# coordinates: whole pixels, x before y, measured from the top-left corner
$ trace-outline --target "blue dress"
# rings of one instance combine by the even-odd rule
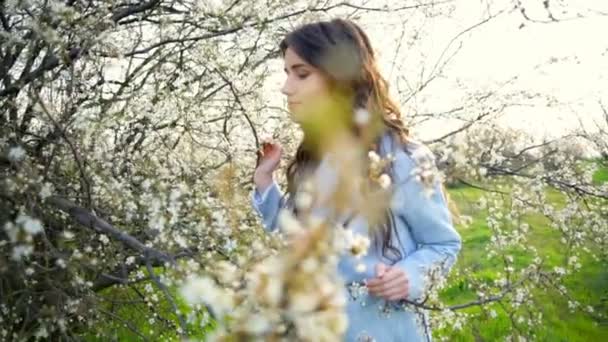
[[[409,301],[420,301],[424,299],[431,269],[438,269],[445,275],[454,262],[461,247],[461,239],[454,227],[446,201],[441,191],[441,185],[437,180],[433,185],[434,192],[425,194],[425,187],[413,174],[422,161],[430,161],[434,166],[434,159],[430,150],[422,144],[414,143],[400,144],[388,134],[384,134],[380,140],[379,153],[382,157],[390,152],[394,158],[391,174],[393,185],[393,192],[391,203],[399,243],[391,244],[400,250],[402,258],[395,262],[383,256],[381,250],[372,243],[366,256],[356,262],[352,256],[343,256],[339,263],[339,271],[343,279],[349,296],[346,309],[348,320],[348,326],[344,341],[426,341],[431,339],[426,314],[412,308],[405,307],[397,301],[392,302],[367,294],[363,287],[363,280],[375,278],[375,265],[380,262],[402,268],[409,279]],[[252,203],[255,210],[261,215],[265,229],[269,231],[275,231],[278,211],[286,205],[278,184],[274,183],[261,193],[254,190],[252,196]],[[356,217],[347,226],[356,233],[368,235],[368,226],[364,218]],[[355,267],[362,261],[365,265],[365,272],[358,272]],[[331,185],[331,172],[323,171],[327,183]],[[322,162],[318,169],[322,169]]]

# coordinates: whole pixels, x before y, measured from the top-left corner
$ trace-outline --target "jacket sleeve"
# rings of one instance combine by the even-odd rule
[[[277,183],[273,181],[273,183],[261,194],[254,188],[251,199],[252,205],[256,212],[261,216],[264,228],[268,231],[274,231],[277,227],[277,220],[278,214],[284,203],[283,196]]]
[[[461,248],[461,237],[455,229],[451,217],[445,198],[441,190],[441,185],[438,180],[434,180],[431,185],[426,187],[414,174],[418,165],[410,156],[404,154],[395,160],[395,192],[392,203],[396,213],[409,229],[410,234],[416,247],[414,251],[395,264],[404,270],[409,280],[409,301],[419,301],[424,299],[426,291],[432,284],[436,276],[445,277],[454,263]],[[431,157],[428,161],[434,169],[434,161]]]

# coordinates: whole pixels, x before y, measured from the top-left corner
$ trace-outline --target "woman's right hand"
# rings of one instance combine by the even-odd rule
[[[254,176],[254,181],[259,192],[263,192],[266,187],[272,183],[273,179],[273,172],[278,168],[283,151],[279,143],[272,142],[263,142],[261,150],[258,151],[258,161]]]

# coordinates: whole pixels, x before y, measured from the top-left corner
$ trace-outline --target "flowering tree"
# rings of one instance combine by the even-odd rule
[[[276,43],[288,28],[310,20],[335,15],[358,17],[395,11],[424,19],[452,13],[452,1],[411,1],[397,7],[358,2],[269,0],[263,1],[9,1],[0,3],[0,223],[0,337],[7,340],[73,338],[79,335],[113,337],[119,326],[144,339],[202,336],[204,329],[211,328],[218,338],[264,336],[333,339],[344,330],[340,287],[331,270],[337,253],[346,249],[356,257],[365,251],[366,239],[337,233],[329,224],[297,221],[286,214],[282,219],[288,239],[263,234],[249,207],[250,176],[262,133],[274,133],[292,149],[297,133],[280,119],[280,110],[268,104],[264,86],[272,59],[278,56]],[[591,181],[597,164],[583,162],[558,139],[540,145],[524,140],[514,146],[512,134],[495,129],[494,120],[509,104],[513,94],[471,92],[459,107],[446,113],[425,114],[422,107],[411,116],[412,126],[427,119],[457,118],[462,126],[427,142],[437,154],[439,167],[448,179],[484,191],[475,207],[483,213],[492,237],[487,254],[497,264],[499,277],[466,278],[471,270],[460,264],[447,284],[440,278],[434,283],[449,287],[466,286],[475,298],[451,304],[439,295],[440,286],[429,289],[427,301],[407,304],[403,309],[436,311],[434,324],[442,335],[459,326],[474,326],[470,317],[492,319],[499,307],[510,317],[513,334],[528,336],[541,319],[533,304],[539,288],[569,298],[568,305],[596,316],[595,303],[582,303],[571,297],[565,278],[579,267],[581,260],[606,260],[606,186]],[[563,259],[549,260],[537,252],[528,232],[534,229],[525,220],[530,212],[545,216],[564,249]],[[440,73],[457,51],[451,43],[428,74],[398,97],[410,105]],[[466,33],[499,14],[526,12],[509,6],[492,12]],[[547,190],[558,192],[563,200],[557,207],[547,199]],[[583,131],[583,135],[603,147],[605,136]],[[301,287],[312,274],[322,275],[309,287]],[[543,167],[548,158],[561,169]],[[289,278],[296,272],[305,278]]]

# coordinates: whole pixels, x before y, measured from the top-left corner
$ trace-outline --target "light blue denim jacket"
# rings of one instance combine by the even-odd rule
[[[418,302],[424,300],[429,278],[426,276],[431,268],[438,265],[443,274],[447,273],[454,262],[461,247],[461,238],[455,229],[439,182],[434,183],[434,190],[430,196],[424,193],[424,187],[413,174],[421,156],[434,163],[434,159],[429,149],[422,145],[413,143],[404,146],[386,134],[380,140],[379,155],[384,156],[390,152],[394,157],[391,175],[394,190],[391,202],[399,243],[392,243],[401,251],[402,259],[395,263],[383,256],[381,250],[372,244],[367,255],[360,260],[344,255],[339,262],[339,269],[349,295],[347,307],[348,327],[344,341],[420,341],[431,340],[426,315],[398,302],[388,303],[384,300],[368,294],[363,288],[359,287],[365,279],[372,279],[375,275],[375,265],[380,262],[402,268],[408,276],[410,286],[408,300]],[[275,231],[278,211],[286,205],[278,184],[274,183],[261,194],[254,190],[252,196],[253,207],[262,217],[264,227],[268,231]],[[347,226],[356,233],[368,235],[368,226],[363,218],[355,217]],[[324,171],[323,176],[328,186],[333,183],[330,172]],[[364,272],[359,272],[354,268],[362,261],[366,266]]]

